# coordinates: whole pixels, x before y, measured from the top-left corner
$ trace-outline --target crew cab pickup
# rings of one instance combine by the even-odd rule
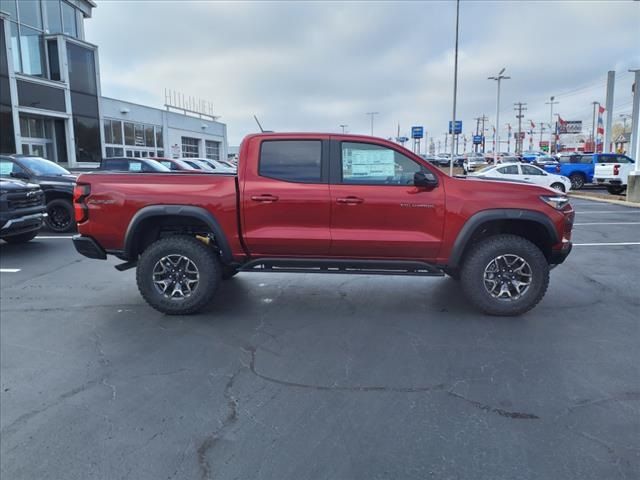
[[[614,194],[618,194],[622,193],[626,190],[628,182],[628,177],[631,171],[635,168],[635,161],[625,155],[617,154],[602,156],[596,164],[594,171],[594,182],[600,185],[605,185],[609,193]]]
[[[551,173],[555,173],[570,179],[572,186],[572,190],[578,190],[584,187],[585,184],[593,183],[596,164],[609,162],[611,158],[617,157],[617,154],[600,153],[585,153],[576,152],[568,154],[562,154],[559,158],[559,164],[544,165],[544,169]]]
[[[202,310],[213,298],[220,281],[241,272],[273,272],[437,276],[447,274],[460,281],[462,289],[479,310],[494,315],[520,315],[537,305],[548,287],[550,267],[562,263],[570,252],[574,212],[566,196],[545,187],[502,181],[451,177],[400,145],[378,138],[352,135],[263,133],[247,136],[240,145],[238,174],[120,173],[90,173],[79,176],[74,201],[79,233],[73,240],[78,253],[101,260],[112,254],[124,261],[116,269],[136,268],[137,285],[143,297],[152,307],[167,314],[187,314]]]
[[[0,176],[0,239],[10,243],[25,243],[34,238],[42,227],[43,221],[46,216],[45,195],[38,185],[24,182],[18,179]]]

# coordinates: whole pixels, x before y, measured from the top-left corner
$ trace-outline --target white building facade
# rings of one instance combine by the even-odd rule
[[[22,153],[41,156],[71,168],[96,167],[104,157],[121,156],[145,157],[152,156],[227,158],[226,126],[212,116],[154,108],[102,96],[98,55],[98,46],[85,42],[84,21],[90,18],[96,5],[92,0],[0,0],[0,154]]]

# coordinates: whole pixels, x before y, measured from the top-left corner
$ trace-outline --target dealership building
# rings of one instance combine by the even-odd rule
[[[206,113],[195,104],[181,104],[176,109],[165,97],[165,110],[101,96],[98,47],[85,41],[84,21],[91,17],[96,4],[91,0],[0,0],[0,153],[21,153],[42,156],[71,168],[94,167],[104,158],[118,156],[142,157],[159,156],[227,159],[226,125],[216,120],[209,109]]]

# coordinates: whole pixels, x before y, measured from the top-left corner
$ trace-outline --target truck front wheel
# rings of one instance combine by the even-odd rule
[[[472,246],[461,267],[461,283],[464,293],[475,306],[487,314],[501,316],[513,316],[523,314],[537,305],[546,293],[549,281],[549,265],[543,253],[536,245],[522,237],[511,235],[497,235],[485,239]]]
[[[160,312],[171,315],[189,314],[196,313],[208,305],[213,298],[222,278],[222,269],[217,254],[209,247],[195,238],[181,235],[177,235],[157,240],[143,252],[138,263],[136,277],[139,291],[149,305]]]

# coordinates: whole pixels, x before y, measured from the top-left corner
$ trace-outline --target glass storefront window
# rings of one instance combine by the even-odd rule
[[[111,122],[112,130],[112,134],[113,142],[111,143],[118,144],[123,144],[122,126],[122,122],[116,120],[112,120]]]
[[[163,148],[163,128],[161,127],[156,127],[155,131],[156,133],[156,144],[157,148]]]
[[[60,4],[59,0],[45,0],[43,3],[45,11],[48,27],[49,33],[53,34],[62,33],[62,21]]]
[[[69,74],[70,89],[75,91],[93,95],[97,95],[95,63],[93,50],[74,44],[70,42],[66,42],[67,46]]]
[[[48,53],[49,63],[49,79],[54,80],[61,81],[60,63],[59,65],[58,47],[57,40],[53,39],[47,42]]]
[[[135,145],[135,134],[134,125],[133,123],[125,122],[124,125],[124,130],[125,144],[128,145]]]
[[[145,145],[148,147],[154,147],[154,127],[151,125],[145,125]]]
[[[20,53],[19,37],[18,28],[17,24],[10,22],[10,30],[12,53],[13,66],[15,72],[22,72]]]
[[[105,120],[104,123],[104,139],[105,143],[109,143],[109,144],[113,143],[112,133],[111,128],[111,123],[109,120]],[[108,153],[107,156],[109,156]]]
[[[62,5],[63,29],[63,33],[77,38],[77,30],[76,15],[75,8],[66,2],[63,1],[61,5]]]
[[[17,20],[17,15],[16,0],[0,0],[0,10],[1,10],[10,14],[11,19],[15,21]]]
[[[140,124],[135,124],[135,145],[138,146],[145,146],[144,130],[144,126]]]
[[[21,56],[22,58],[22,72],[29,75],[38,76],[43,76],[44,68],[43,70],[44,56],[41,32],[21,25],[20,30]]]
[[[98,119],[80,116],[74,116],[73,119],[75,137],[76,157],[77,162],[100,162],[101,156],[101,148],[99,130],[100,127]]]
[[[19,10],[18,14],[20,23],[32,26],[39,29],[42,29],[42,18],[39,0],[19,0]]]

